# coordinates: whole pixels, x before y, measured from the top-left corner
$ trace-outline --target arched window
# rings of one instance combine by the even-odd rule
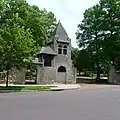
[[[62,45],[58,45],[59,48],[62,48]]]
[[[60,66],[58,69],[58,72],[66,72],[66,68],[64,66]]]
[[[63,49],[63,54],[66,55],[67,55],[67,46],[65,45]]]
[[[65,44],[64,48],[67,49],[67,46]]]
[[[62,45],[58,45],[58,54],[62,54]]]

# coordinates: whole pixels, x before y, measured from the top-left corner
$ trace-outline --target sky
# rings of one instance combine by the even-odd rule
[[[31,5],[36,5],[41,9],[46,8],[47,11],[52,11],[57,19],[58,22],[60,20],[67,33],[69,37],[70,39],[71,37],[72,45],[73,47],[77,47],[76,41],[76,37],[75,32],[76,34],[78,24],[80,24],[83,18],[83,15],[84,11],[90,7],[91,7],[99,2],[99,0],[27,0],[27,2]]]

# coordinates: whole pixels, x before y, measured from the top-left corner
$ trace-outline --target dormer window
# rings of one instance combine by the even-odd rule
[[[58,45],[58,54],[62,54],[62,45]]]
[[[65,45],[63,49],[63,54],[66,55],[67,55],[67,46]]]

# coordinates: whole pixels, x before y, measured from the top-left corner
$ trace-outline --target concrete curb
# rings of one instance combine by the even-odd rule
[[[51,89],[48,89],[44,90],[20,90],[22,91],[16,90],[0,90],[0,93],[9,93],[22,92],[34,92],[47,91],[51,91]]]
[[[49,91],[60,91],[71,90],[80,89],[78,88],[72,88],[66,89],[62,88],[58,88],[56,89],[52,89]]]
[[[68,90],[72,90],[81,88],[81,86],[77,84],[73,84],[75,85],[71,84],[71,85],[69,84],[67,85],[54,85],[58,87],[52,88],[50,89],[53,91],[57,91]]]
[[[80,89],[78,88],[71,88],[67,89],[61,88],[55,88],[57,89],[53,89],[39,90],[24,90],[18,91],[20,90],[16,91],[18,90],[0,90],[0,93],[12,93],[15,92],[13,93],[18,92],[34,92],[47,91],[60,91],[71,90]]]
[[[78,84],[55,84],[51,85],[48,85],[49,86],[57,86],[55,87],[51,87],[50,89],[36,90],[0,90],[0,93],[5,93],[18,92],[33,92],[46,91],[58,91],[69,90],[73,90],[81,88],[82,87]],[[14,85],[17,86],[21,86],[19,85]],[[46,85],[44,85],[42,86],[48,86]],[[26,85],[25,85],[23,86],[28,86]],[[12,86],[14,86],[13,84]],[[39,85],[41,86],[43,85],[41,85]]]

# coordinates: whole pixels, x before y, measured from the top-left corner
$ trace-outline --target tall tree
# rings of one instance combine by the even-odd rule
[[[86,50],[89,54],[89,56],[93,57],[97,68],[97,78],[99,81],[100,77],[100,69],[101,71],[100,65],[100,61],[103,59],[101,53],[102,55],[101,39],[101,34],[102,34],[100,30],[99,23],[101,23],[101,19],[102,19],[100,15],[101,13],[99,5],[95,5],[97,6],[94,6],[85,11],[84,16],[84,18],[81,24],[78,25],[78,29],[79,29],[76,34],[77,36],[77,40],[79,44],[80,47],[82,47],[82,49],[86,49]]]
[[[102,13],[101,15],[105,17],[104,18],[101,23],[102,23],[101,28],[101,29],[104,33],[103,37],[104,39],[103,44],[103,48],[104,54],[107,58],[109,61],[113,61],[114,64],[115,55],[116,56],[120,55],[120,46],[119,48],[120,42],[120,34],[119,36],[120,28],[120,4],[119,0],[101,0],[99,4],[100,4],[100,6]]]
[[[7,22],[6,21],[6,19],[10,19],[14,16],[13,15],[17,13],[21,19],[21,25],[20,23],[21,28],[23,25],[25,29],[29,29],[31,33],[31,35],[32,35],[35,42],[35,45],[40,46],[46,45],[45,44],[48,40],[49,35],[52,29],[52,27],[55,27],[56,23],[56,19],[53,13],[46,10],[45,9],[41,10],[36,6],[31,6],[24,0],[4,0],[3,5],[4,3],[4,16],[2,16],[1,21],[3,23]]]
[[[19,17],[16,15],[14,15],[14,18],[10,19],[6,22],[9,22],[6,24],[2,24],[0,31],[1,34],[0,39],[0,66],[2,66],[3,70],[6,70],[7,72],[7,77],[6,86],[8,86],[8,82],[9,70],[14,67],[17,67],[15,68],[19,69],[23,66],[24,66],[26,62],[27,62],[32,59],[31,58],[34,52],[35,52],[35,48],[33,39],[29,31],[30,30],[24,30],[24,27],[21,28],[17,22],[19,21]]]
[[[24,0],[4,0],[0,1],[0,59],[0,66],[2,69],[7,71],[7,77],[6,86],[8,86],[8,82],[9,70],[14,67],[15,67],[18,69],[19,69],[24,66],[25,66],[25,63],[32,60],[34,54],[35,56],[36,52],[36,51],[39,46],[41,46],[45,45],[50,35],[52,29],[55,25],[56,20],[53,13],[45,10],[41,10],[36,6],[31,6]]]
[[[111,60],[114,61],[114,57],[119,54],[115,54],[118,53],[120,54],[119,50],[119,42],[120,22],[120,4],[119,0],[101,0],[98,4],[92,7],[85,11],[84,16],[84,18],[82,22],[78,27],[79,29],[77,33],[77,39],[80,47],[84,48],[82,49],[87,49],[87,50],[94,58],[96,63],[97,69],[97,79],[101,78],[100,77],[100,74],[101,64],[110,62]]]

